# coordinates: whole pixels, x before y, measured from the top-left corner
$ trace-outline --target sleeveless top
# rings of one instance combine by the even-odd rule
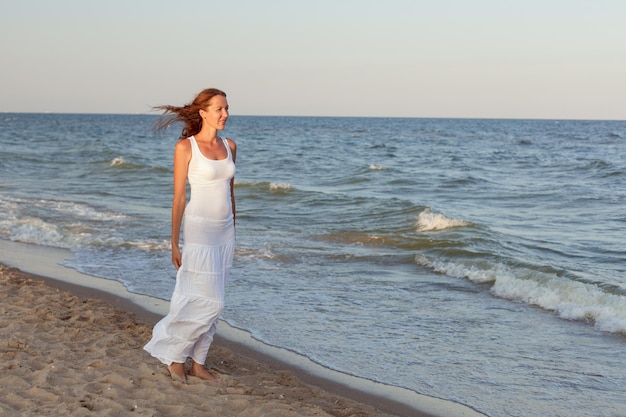
[[[195,139],[192,135],[187,139],[191,141],[192,155],[188,168],[188,179],[191,191],[190,199],[185,209],[185,216],[198,217],[219,222],[231,220],[233,216],[232,209],[230,182],[234,175],[236,170],[228,140],[218,137],[223,143],[227,151],[227,158],[219,160],[214,160],[204,157]]]

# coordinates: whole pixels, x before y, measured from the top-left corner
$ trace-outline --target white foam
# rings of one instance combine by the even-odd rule
[[[597,329],[609,332],[626,334],[626,296],[606,292],[594,284],[581,282],[552,273],[546,273],[525,268],[514,268],[500,264],[479,263],[469,261],[465,263],[458,261],[431,261],[422,255],[417,255],[415,259],[416,263],[430,267],[440,273],[459,278],[465,278],[478,283],[492,283],[491,292],[496,296],[537,306],[550,311],[554,311],[559,317],[570,320],[580,320],[592,322]]]
[[[123,157],[116,157],[110,162],[109,166],[112,167],[120,166],[125,164],[126,162]]]
[[[71,248],[70,243],[65,239],[64,235],[57,225],[42,220],[42,219],[31,217],[24,217],[17,219],[7,219],[0,221],[0,234],[5,237],[11,240],[29,243],[35,243],[50,246],[64,248]]]
[[[594,323],[597,329],[605,331],[626,334],[626,297],[615,294],[607,293],[594,284],[583,283],[555,275],[540,281],[529,279],[520,279],[511,274],[498,277],[495,282],[492,291],[495,295],[505,298],[521,301],[555,312],[564,319],[589,321]]]
[[[237,247],[235,250],[236,255],[239,257],[262,259],[274,260],[279,258],[272,250],[272,246],[266,243],[262,249]]]
[[[418,232],[435,231],[444,230],[457,227],[462,227],[470,225],[470,223],[460,219],[449,218],[441,214],[431,212],[429,209],[426,209],[418,215],[416,222],[416,229]]]
[[[0,200],[0,207],[6,215],[10,214],[14,216],[18,213],[27,211],[29,209],[36,208],[65,215],[72,218],[78,217],[93,220],[98,220],[105,221],[123,219],[128,217],[120,213],[97,209],[86,204],[67,201],[55,200],[17,198],[5,197]]]
[[[80,203],[68,202],[61,201],[41,200],[41,207],[48,208],[61,214],[67,215],[72,218],[79,218],[91,220],[110,221],[129,218],[127,216],[120,213],[97,209]]]
[[[288,191],[293,189],[293,187],[288,183],[270,183],[269,186],[270,191]]]
[[[148,252],[157,251],[168,251],[172,248],[169,240],[162,240],[158,241],[125,241],[124,244],[131,247],[136,248],[142,251]]]
[[[164,240],[131,240],[110,234],[116,228],[109,225],[129,217],[119,213],[102,210],[80,203],[62,201],[38,199],[4,198],[0,200],[0,237],[13,241],[67,249],[71,249],[89,246],[108,247],[131,247],[146,251],[169,250],[169,242]]]

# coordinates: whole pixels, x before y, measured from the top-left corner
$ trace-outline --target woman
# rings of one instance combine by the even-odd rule
[[[224,303],[224,284],[232,264],[235,242],[235,202],[233,190],[236,154],[236,145],[234,141],[218,137],[218,131],[223,129],[229,116],[229,108],[225,93],[216,89],[206,89],[199,93],[191,103],[182,107],[168,106],[155,107],[170,117],[161,119],[157,124],[157,130],[163,130],[176,121],[184,122],[184,126],[174,152],[174,192],[172,206],[172,229],[171,233],[172,261],[177,270],[176,283],[168,314],[154,326],[152,340],[143,348],[167,366],[173,379],[185,382],[188,374],[208,381],[215,379],[204,365]],[[181,254],[179,243],[181,224],[183,225],[184,246]],[[188,179],[191,191],[190,202],[186,204],[186,183]],[[186,373],[185,362],[189,356],[192,360],[191,368]]]

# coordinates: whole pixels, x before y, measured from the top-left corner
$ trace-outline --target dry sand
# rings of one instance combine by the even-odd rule
[[[271,417],[313,416],[358,417],[425,416],[400,405],[361,396],[345,387],[317,385],[306,382],[293,370],[254,356],[251,352],[217,339],[209,353],[206,365],[220,376],[218,381],[210,383],[192,377],[187,384],[171,381],[166,368],[141,348],[150,338],[152,325],[159,318],[144,311],[133,311],[111,295],[42,278],[0,264],[0,352],[2,371],[0,375],[0,415],[5,416],[230,416]]]

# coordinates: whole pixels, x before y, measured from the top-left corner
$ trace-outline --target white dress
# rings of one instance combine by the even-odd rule
[[[152,340],[143,348],[167,366],[174,362],[183,363],[189,356],[197,363],[204,364],[215,333],[218,320],[224,305],[224,285],[232,265],[235,243],[235,232],[232,208],[230,183],[235,173],[235,166],[228,141],[221,138],[228,152],[227,158],[222,160],[210,160],[202,154],[194,137],[187,138],[191,143],[192,155],[188,169],[188,179],[191,191],[190,199],[185,209],[183,224],[183,237],[182,264],[177,273],[175,287],[170,304],[169,313],[154,326]]]

